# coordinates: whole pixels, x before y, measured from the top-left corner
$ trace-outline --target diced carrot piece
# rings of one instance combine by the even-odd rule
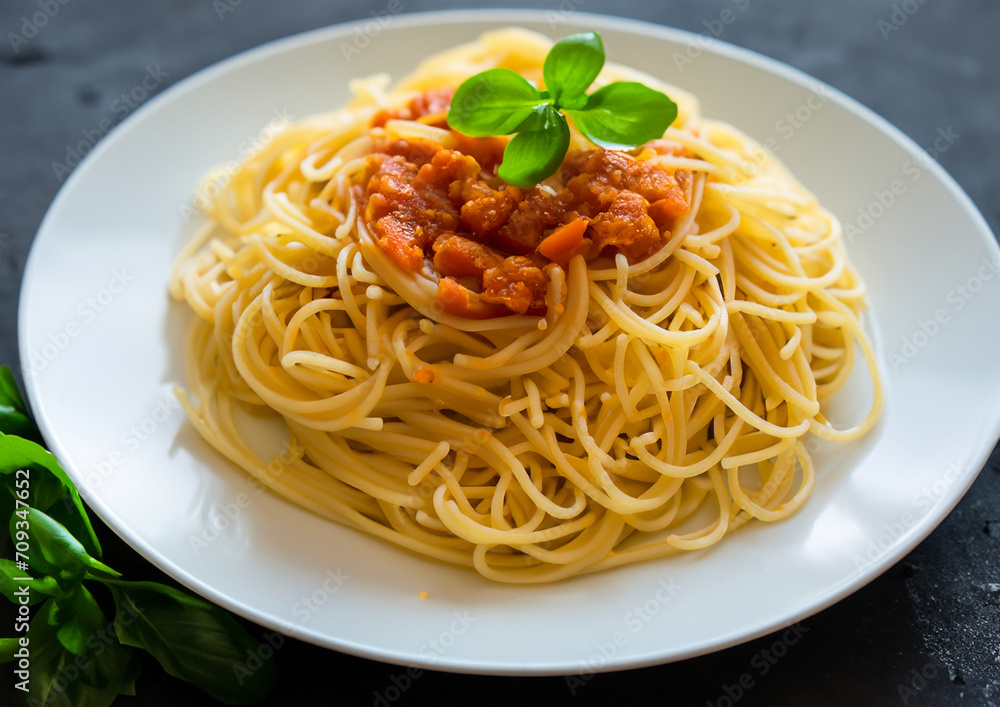
[[[505,259],[500,266],[489,269],[483,274],[481,299],[485,302],[500,303],[512,311],[523,314],[534,306],[543,308],[548,275],[529,258],[525,256],[512,256]]]
[[[382,232],[382,237],[378,239],[377,244],[396,265],[405,271],[417,272],[422,269],[424,261],[424,252],[415,242],[416,238],[415,229],[412,225],[401,221],[393,215],[381,218],[376,224],[376,232]]]
[[[562,265],[566,265],[571,258],[578,252],[583,243],[583,239],[588,223],[588,219],[581,217],[556,229],[539,244],[538,252],[547,258]]]
[[[501,304],[483,302],[479,295],[460,284],[451,277],[445,277],[440,280],[437,293],[437,303],[445,312],[471,319],[483,319],[492,318],[509,314],[510,310]]]
[[[683,193],[679,193],[677,198],[672,197],[660,199],[652,203],[648,208],[648,212],[658,226],[662,228],[668,225],[672,224],[673,220],[682,216],[688,211],[689,207],[683,197]]]
[[[486,245],[458,235],[440,237],[435,243],[433,247],[435,251],[434,260],[435,269],[442,275],[458,278],[473,276],[480,278],[487,269],[498,266],[502,262],[503,258]]]
[[[425,384],[433,383],[436,378],[436,376],[433,370],[430,366],[422,366],[414,371],[413,380],[418,383]]]

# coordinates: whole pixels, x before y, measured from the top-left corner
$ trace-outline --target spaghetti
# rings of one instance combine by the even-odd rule
[[[228,458],[287,498],[321,515],[439,560],[473,567],[487,578],[507,582],[542,582],[711,545],[750,520],[777,521],[800,509],[814,486],[814,469],[803,440],[809,433],[835,441],[855,440],[871,428],[880,412],[881,392],[872,348],[859,324],[865,290],[846,258],[839,224],[772,156],[761,162],[759,145],[727,124],[700,119],[696,99],[673,87],[662,87],[679,105],[679,118],[663,137],[668,149],[640,148],[626,159],[673,179],[676,209],[658,219],[653,248],[640,251],[612,239],[596,245],[599,217],[588,218],[589,247],[550,258],[490,250],[488,264],[449,278],[435,251],[406,269],[377,216],[395,212],[372,184],[385,165],[417,161],[406,146],[462,147],[431,98],[479,71],[503,65],[538,83],[549,40],[522,30],[503,30],[431,58],[390,92],[383,76],[352,84],[356,97],[346,108],[290,127],[242,164],[208,208],[210,220],[180,256],[170,283],[170,293],[197,314],[186,344],[188,392],[177,393],[200,434]],[[872,408],[854,428],[835,430],[823,414],[822,402],[844,385],[859,349],[873,380]],[[290,442],[276,474],[273,460],[255,451],[239,421],[239,409],[283,422]],[[564,168],[513,205],[564,193],[574,176],[568,165],[595,148],[574,131]],[[507,273],[511,258],[544,274],[501,280],[491,301],[489,272]],[[624,78],[660,88],[655,78],[609,64],[596,84]],[[563,227],[590,206],[575,204]]]

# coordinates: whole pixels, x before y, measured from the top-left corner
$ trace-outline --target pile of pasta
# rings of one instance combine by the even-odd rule
[[[187,389],[177,391],[193,424],[217,450],[281,495],[321,515],[438,560],[473,567],[486,578],[506,582],[543,582],[710,546],[752,519],[776,522],[803,506],[814,485],[814,468],[805,444],[807,434],[834,441],[854,440],[872,428],[882,403],[875,358],[858,318],[865,305],[865,288],[847,260],[839,222],[758,144],[729,125],[700,118],[695,97],[627,67],[607,65],[596,83],[636,79],[665,92],[679,104],[679,117],[664,135],[692,156],[657,155],[664,169],[692,172],[691,206],[652,256],[630,264],[622,254],[552,267],[544,316],[517,315],[471,321],[436,307],[433,277],[400,271],[375,244],[358,201],[374,139],[389,132],[400,138],[419,137],[426,126],[408,120],[373,129],[376,111],[401,105],[426,88],[457,85],[479,71],[502,65],[538,82],[550,39],[512,28],[434,56],[390,91],[387,76],[353,82],[354,100],[345,108],[292,125],[244,161],[207,206],[208,220],[177,261],[169,291],[195,313],[186,346]],[[859,351],[872,378],[871,407],[854,428],[833,429],[822,406],[848,379]],[[274,419],[288,439],[282,454],[258,454],[240,422],[240,409]],[[593,148],[574,131],[570,150]]]

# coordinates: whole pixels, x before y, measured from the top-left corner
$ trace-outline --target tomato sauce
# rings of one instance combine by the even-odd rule
[[[364,218],[380,249],[400,268],[414,273],[431,266],[440,277],[437,299],[444,311],[471,318],[488,318],[514,313],[544,315],[549,266],[556,262],[564,267],[575,254],[582,254],[588,261],[602,255],[624,254],[631,264],[650,256],[664,244],[677,218],[687,213],[691,174],[685,170],[669,171],[648,161],[657,154],[684,154],[680,144],[658,139],[636,149],[635,154],[599,148],[569,153],[560,168],[562,188],[520,188],[507,184],[496,175],[508,137],[471,138],[452,131],[446,146],[427,139],[399,140],[376,138],[374,153],[368,157],[369,178],[360,194],[364,205]],[[401,108],[380,111],[372,125],[381,126],[391,119],[416,120],[444,128],[451,89],[431,89]]]

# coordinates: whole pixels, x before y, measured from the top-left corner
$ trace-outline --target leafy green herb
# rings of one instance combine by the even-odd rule
[[[109,707],[119,694],[134,695],[139,665],[134,646],[149,651],[170,674],[192,683],[227,704],[249,704],[265,699],[277,681],[272,648],[258,643],[224,610],[187,592],[152,582],[128,582],[118,579],[121,575],[101,561],[102,550],[79,493],[55,457],[32,439],[42,439],[32,424],[8,368],[0,366],[0,514],[0,519],[9,518],[10,541],[0,549],[7,557],[0,558],[0,594],[17,606],[37,607],[29,622],[21,611],[14,631],[28,633],[31,667],[26,703],[76,707]],[[97,581],[109,587],[117,609],[114,621],[109,620],[84,582]],[[18,659],[19,638],[0,638],[0,664]]]
[[[36,430],[28,415],[27,410],[17,388],[12,373],[8,367],[0,367],[0,432],[40,440]]]
[[[15,638],[0,638],[0,664],[2,664],[14,661],[16,657],[15,654],[19,648],[19,639]]]
[[[476,74],[461,84],[454,95],[448,114],[449,126],[473,138],[516,133],[507,146],[497,175],[512,185],[529,188],[557,171],[568,149],[570,137],[566,116],[570,117],[578,130],[596,145],[609,148],[628,149],[662,136],[677,115],[677,105],[664,94],[636,82],[614,82],[588,96],[585,92],[597,77],[606,59],[601,36],[592,31],[563,38],[555,43],[544,61],[543,72],[546,90],[539,89],[511,70],[498,68]]]
[[[58,625],[57,638],[64,648],[75,655],[81,655],[85,653],[89,635],[95,627],[102,627],[107,625],[107,620],[93,596],[83,584],[79,584],[69,596],[61,600],[56,600]]]
[[[525,79],[513,71],[503,68],[497,68],[480,73],[463,83],[454,94],[448,116],[451,126],[469,136],[482,137],[513,133],[542,104],[539,91]]]
[[[537,112],[531,114],[521,125],[518,132],[511,140],[505,149],[503,161],[498,172],[499,176],[509,183],[517,185],[533,185],[543,180],[554,172],[560,165],[566,153],[570,140],[570,132],[566,121],[552,105],[545,105]]]
[[[633,82],[616,82],[603,87],[589,96],[582,110],[567,109],[566,113],[573,119],[578,129],[596,144],[606,147],[631,147],[662,136],[667,127],[650,132],[650,125],[660,125],[664,115],[669,115],[668,125],[676,118],[676,105],[661,93],[652,90],[642,84]],[[664,99],[670,102],[669,107],[664,104]],[[622,106],[628,106],[628,110],[623,110]]]
[[[101,548],[77,489],[52,454],[36,443],[12,434],[0,434],[0,474],[7,476],[7,486],[11,495],[26,504],[45,511],[65,505],[65,509],[60,511],[64,525],[73,528],[86,549],[91,554],[100,557]],[[67,503],[58,503],[63,498]]]
[[[12,603],[19,604],[21,595],[17,594],[24,587],[28,587],[28,598],[27,605],[32,606],[44,600],[50,596],[60,596],[64,593],[56,579],[50,576],[33,577],[27,572],[18,568],[14,561],[6,558],[0,558],[0,594]],[[25,580],[26,575],[29,579]]]
[[[566,37],[558,41],[552,48],[547,56],[543,66],[543,75],[545,83],[554,101],[561,106],[567,106],[567,102],[584,93],[597,77],[604,64],[605,58],[603,43],[599,35],[593,32],[587,32]]]
[[[277,676],[273,662],[261,659],[262,646],[252,640],[228,613],[209,602],[163,585],[149,582],[106,581],[114,596],[118,610],[114,627],[121,643],[149,651],[169,674],[195,684],[225,704],[235,705],[252,704],[273,689]]]
[[[79,603],[75,611],[50,598],[32,619],[29,631],[31,663],[29,704],[43,704],[64,707],[108,707],[119,694],[135,695],[134,683],[139,673],[139,665],[135,652],[109,637],[110,622],[90,596]],[[78,655],[66,648],[60,637],[60,631],[67,637],[70,632],[63,629],[69,621],[75,624],[71,632],[85,635],[86,652]]]
[[[28,508],[23,521],[16,513],[11,518],[11,536],[18,541],[24,540],[29,543],[29,562],[34,569],[51,574],[57,574],[62,578],[78,577],[89,569],[101,575],[121,576],[117,572],[87,553],[84,547],[66,528],[43,512],[35,508]],[[21,522],[27,522],[27,530],[17,529]]]

